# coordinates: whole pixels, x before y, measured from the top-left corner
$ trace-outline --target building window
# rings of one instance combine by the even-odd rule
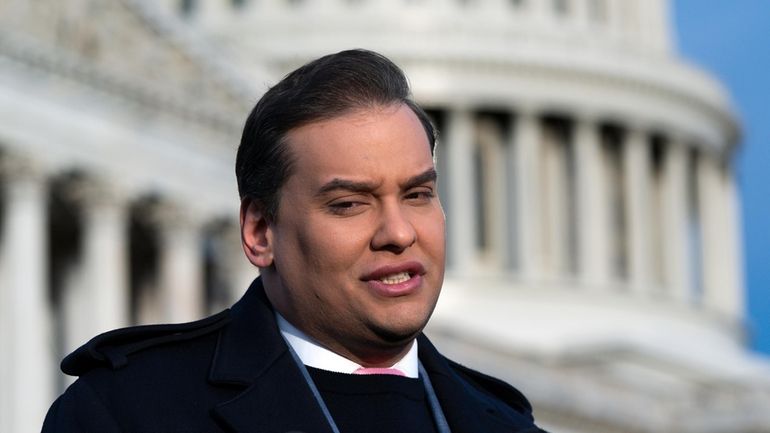
[[[479,143],[475,143],[473,155],[474,189],[475,193],[473,206],[475,211],[475,232],[476,248],[481,251],[487,250],[488,245],[489,225],[487,224],[488,218],[488,209],[489,204],[487,200],[488,185],[486,185],[483,174],[485,171],[483,149],[481,149]]]
[[[602,144],[603,164],[607,181],[607,194],[610,205],[610,228],[612,234],[610,247],[611,261],[611,271],[613,276],[624,281],[629,277],[628,235],[628,218],[624,206],[626,186],[622,168],[622,147],[623,135],[619,128],[612,126],[605,126],[602,131]]]
[[[182,16],[188,17],[192,15],[195,11],[197,7],[197,0],[180,0],[179,5],[179,10]]]
[[[544,249],[547,268],[558,275],[575,275],[577,268],[576,254],[570,254],[576,250],[575,196],[573,192],[574,176],[570,160],[575,157],[570,138],[571,130],[569,122],[561,116],[546,117],[542,130],[540,164],[541,164],[542,206],[543,223],[545,228],[544,241]]]
[[[696,305],[702,305],[705,292],[704,287],[704,265],[702,253],[703,243],[703,229],[701,209],[701,202],[704,198],[703,193],[698,184],[698,159],[704,157],[693,149],[688,152],[687,163],[688,217],[688,232],[689,262],[688,264],[691,281],[693,282],[691,296],[692,303]]]
[[[570,12],[570,4],[568,0],[552,0],[552,4],[555,15],[562,17],[567,16]]]
[[[666,242],[664,229],[665,219],[664,212],[666,207],[665,200],[665,164],[664,160],[665,156],[664,150],[670,143],[666,142],[664,138],[659,135],[653,136],[650,156],[651,160],[652,180],[651,200],[652,212],[651,224],[652,230],[651,234],[652,268],[653,280],[659,287],[663,287],[666,282],[665,272],[666,266],[664,262],[666,255],[665,251],[666,247]]]

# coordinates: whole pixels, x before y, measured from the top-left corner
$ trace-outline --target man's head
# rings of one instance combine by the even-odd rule
[[[330,349],[364,365],[385,365],[402,353],[427,322],[437,300],[444,273],[444,215],[438,200],[432,152],[434,143],[433,129],[423,112],[409,98],[409,89],[402,72],[385,57],[366,51],[348,51],[318,59],[287,76],[261,99],[247,122],[236,165],[242,198],[241,217],[243,245],[248,259],[260,269],[268,298],[277,310],[292,323]]]
[[[269,219],[274,217],[280,200],[280,189],[292,171],[292,157],[287,150],[285,140],[288,131],[312,122],[334,118],[353,111],[371,107],[404,104],[412,110],[424,127],[432,153],[435,145],[435,130],[427,115],[411,98],[409,85],[403,71],[388,59],[377,53],[361,49],[345,51],[325,56],[306,64],[287,75],[284,79],[267,91],[252,110],[245,124],[236,160],[236,176],[241,199],[249,198],[260,203]]]

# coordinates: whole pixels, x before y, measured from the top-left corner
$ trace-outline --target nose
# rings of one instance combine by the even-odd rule
[[[382,208],[379,218],[377,229],[371,241],[371,245],[374,250],[385,250],[400,253],[415,243],[417,235],[415,228],[402,206],[398,204],[385,204]]]

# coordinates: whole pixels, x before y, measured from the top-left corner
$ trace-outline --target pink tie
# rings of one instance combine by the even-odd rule
[[[406,376],[403,371],[393,368],[366,368],[362,367],[355,370],[352,374],[361,375],[387,375]]]

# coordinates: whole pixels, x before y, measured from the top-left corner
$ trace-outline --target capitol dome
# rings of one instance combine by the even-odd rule
[[[188,26],[209,36],[222,55],[242,68],[279,77],[310,59],[354,46],[377,50],[395,59],[407,71],[417,99],[432,113],[442,132],[438,160],[445,174],[442,185],[451,235],[451,267],[458,278],[479,272],[541,283],[559,283],[599,290],[645,291],[700,305],[739,327],[742,309],[739,246],[731,161],[739,136],[739,126],[722,88],[711,76],[677,58],[670,33],[667,1],[552,1],[368,0],[183,2],[188,7],[174,10],[178,2],[167,2],[167,13],[179,13]],[[258,91],[270,84],[252,80]]]

